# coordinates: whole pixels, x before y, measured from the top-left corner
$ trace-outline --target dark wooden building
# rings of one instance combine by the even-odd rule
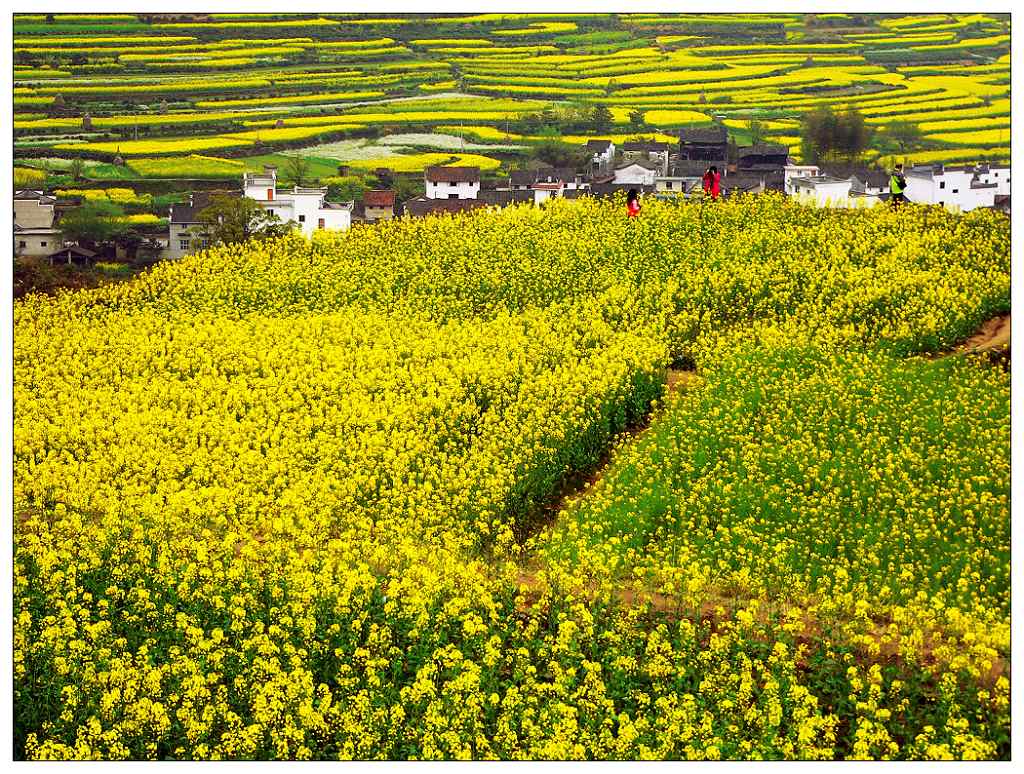
[[[767,143],[759,143],[751,146],[739,148],[737,166],[739,170],[756,170],[761,171],[780,170],[788,164],[789,154],[789,148],[783,145]]]
[[[679,151],[678,158],[679,162],[690,161],[700,161],[708,165],[713,164],[724,170],[727,161],[728,143],[728,134],[725,126],[714,126],[705,128],[685,129],[679,131]]]

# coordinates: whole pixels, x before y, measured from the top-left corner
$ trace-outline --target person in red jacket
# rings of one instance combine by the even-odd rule
[[[720,193],[720,175],[716,166],[712,165],[707,168],[702,180],[703,190],[706,196],[710,196],[712,200],[717,200]]]
[[[627,214],[629,218],[633,218],[637,217],[641,209],[639,202],[639,196],[636,189],[630,189],[627,194],[626,202],[627,210]]]

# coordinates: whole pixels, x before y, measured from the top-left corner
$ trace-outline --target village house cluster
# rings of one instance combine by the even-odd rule
[[[318,230],[347,230],[355,223],[371,223],[401,215],[415,217],[524,203],[540,205],[552,198],[603,197],[631,189],[661,198],[688,196],[702,190],[702,176],[710,164],[721,170],[721,196],[776,190],[807,204],[822,207],[872,207],[889,199],[889,172],[856,164],[797,164],[791,159],[787,146],[763,143],[737,149],[731,161],[725,126],[680,130],[677,144],[640,140],[617,145],[609,140],[595,139],[585,143],[586,169],[547,167],[517,170],[500,179],[484,180],[478,167],[466,166],[430,166],[423,172],[424,194],[399,203],[394,189],[367,190],[360,201],[328,202],[326,187],[279,187],[276,167],[267,165],[260,173],[244,173],[241,188],[230,191],[195,191],[186,202],[170,206],[168,232],[159,257],[177,258],[208,246],[201,235],[199,215],[215,193],[249,197],[284,222],[291,222],[308,237]],[[984,163],[972,165],[922,165],[906,169],[908,200],[967,211],[984,206],[1010,211],[1010,166]],[[48,256],[53,262],[91,262],[91,252],[62,242],[59,226],[60,213],[76,203],[60,202],[40,191],[16,191],[14,224],[15,256]],[[389,170],[378,170],[378,177],[391,178]]]

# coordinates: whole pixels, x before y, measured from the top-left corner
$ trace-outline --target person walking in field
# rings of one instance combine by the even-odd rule
[[[902,203],[906,202],[905,192],[907,185],[906,179],[903,172],[903,167],[902,163],[897,163],[890,177],[890,196],[893,209],[899,207]]]
[[[720,175],[715,165],[710,165],[704,173],[702,180],[702,185],[705,196],[709,196],[713,200],[717,200],[720,193]]]
[[[627,210],[627,214],[630,219],[635,218],[639,215],[641,208],[639,201],[639,195],[637,189],[630,189],[627,194],[626,202]]]

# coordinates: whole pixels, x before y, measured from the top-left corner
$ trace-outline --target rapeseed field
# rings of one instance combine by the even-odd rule
[[[347,232],[214,247],[113,286],[17,301],[14,311],[14,754],[29,759],[622,759],[1008,758],[1009,752],[1009,374],[977,358],[934,357],[1009,306],[1009,221],[986,209],[962,215],[915,206],[844,211],[808,208],[768,193],[718,203],[646,201],[640,218],[627,222],[622,201],[579,200],[415,220],[399,219]],[[612,464],[585,494],[571,491],[611,450]],[[669,393],[668,374],[695,367],[689,386]],[[651,428],[638,439],[625,432],[647,420]]]

